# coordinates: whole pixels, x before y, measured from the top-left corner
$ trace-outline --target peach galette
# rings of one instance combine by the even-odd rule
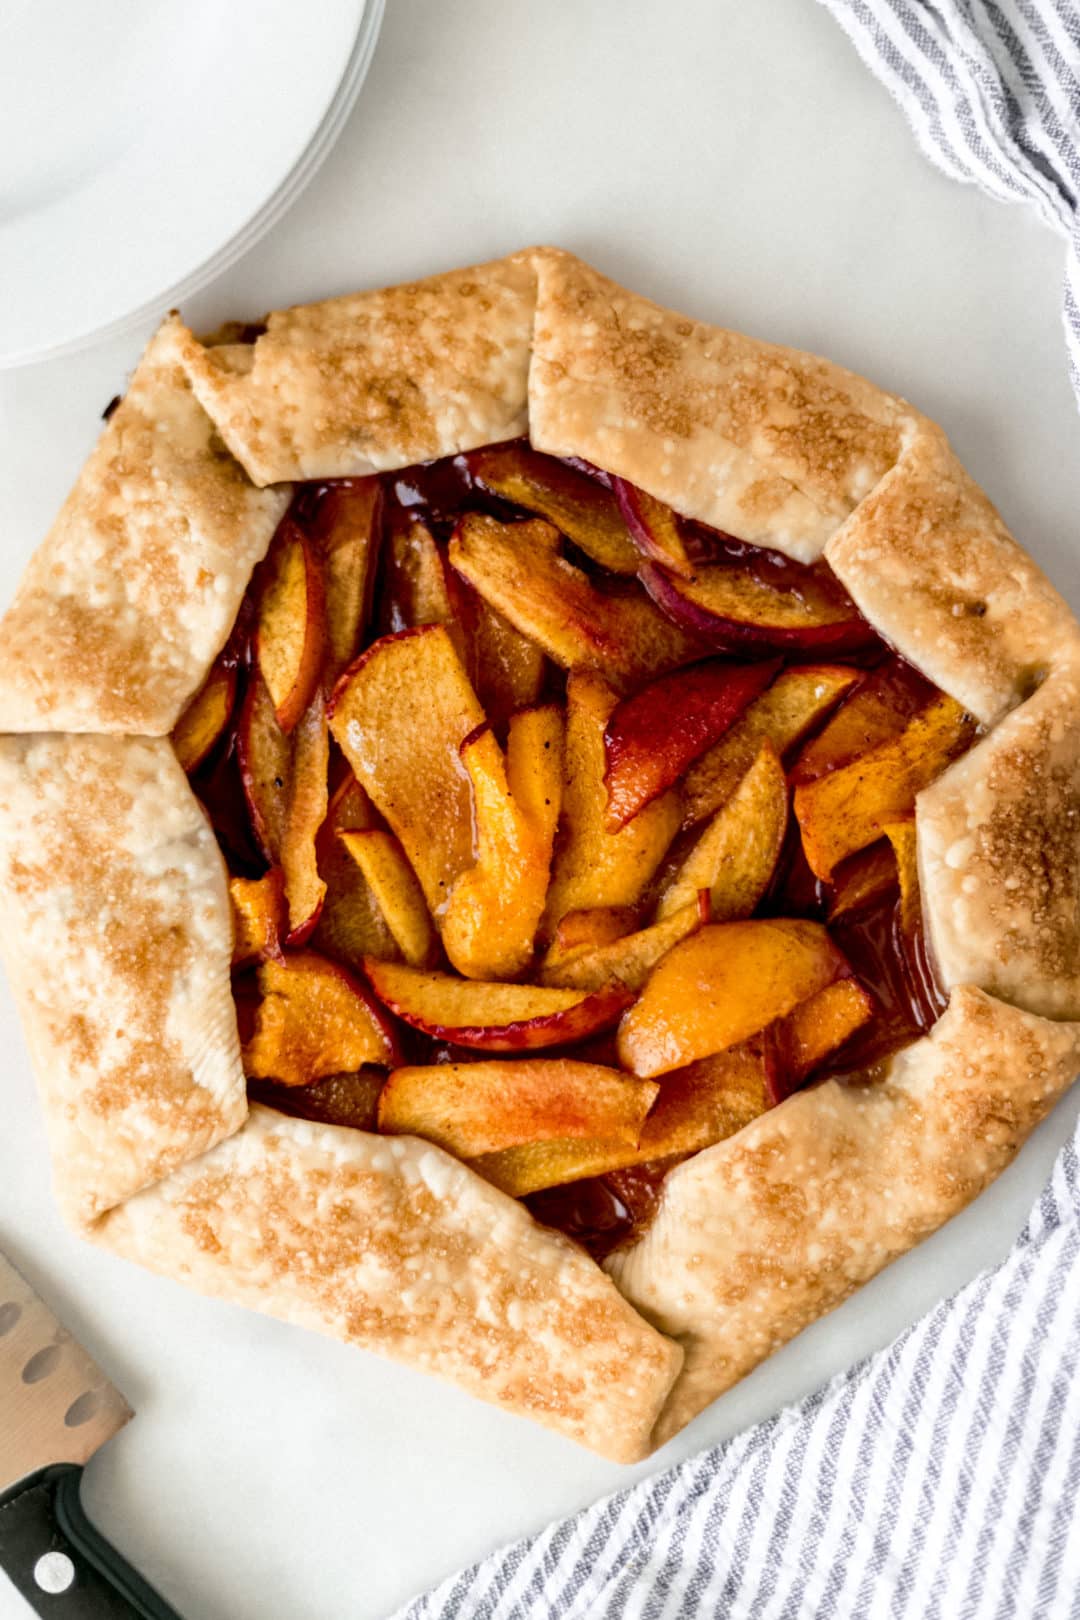
[[[761,1359],[959,1209],[996,1176],[1072,1077],[1080,1054],[1080,628],[926,418],[837,366],[666,313],[552,249],[284,313],[202,344],[173,317],[159,331],[0,628],[0,881],[6,954],[41,1084],[65,1210],[93,1240],[192,1284],[412,1362],[623,1460],[645,1455]]]

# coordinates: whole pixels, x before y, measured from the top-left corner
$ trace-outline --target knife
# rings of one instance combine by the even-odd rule
[[[80,1505],[80,1484],[85,1462],[133,1416],[131,1408],[87,1353],[64,1328],[11,1263],[0,1252],[0,1567],[37,1614],[60,1620],[179,1620],[178,1616],[91,1524]]]

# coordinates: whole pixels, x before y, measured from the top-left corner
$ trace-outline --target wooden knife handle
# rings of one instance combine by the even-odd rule
[[[83,1511],[79,1493],[82,1467],[58,1465],[42,1470],[0,1496],[0,1567],[37,1614],[59,1620],[181,1620],[177,1614],[94,1528]]]

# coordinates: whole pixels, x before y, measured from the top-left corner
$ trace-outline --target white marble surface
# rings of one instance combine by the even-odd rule
[[[197,324],[365,284],[387,283],[545,239],[575,249],[629,284],[697,315],[825,353],[908,395],[943,422],[1024,543],[1080,606],[1078,420],[1066,379],[1058,315],[1061,248],[1030,219],[944,180],[918,154],[899,113],[812,0],[555,1],[547,6],[392,0],[370,79],[340,145],[308,193],[264,243],[186,311]],[[128,1393],[139,1416],[91,1465],[84,1490],[91,1511],[189,1618],[339,1620],[379,1616],[457,1565],[637,1477],[426,1379],[346,1348],[198,1297],[81,1246],[63,1231],[49,1196],[45,1149],[25,1052],[6,988],[0,990],[0,1043],[6,1055],[0,1135],[0,1241],[52,1297]],[[1066,1101],[997,1186],[958,1220],[773,1359],[668,1447],[659,1466],[738,1431],[885,1342],[927,1306],[1006,1250],[1078,1110]],[[140,346],[130,340],[0,379],[0,590],[6,595],[61,500]],[[0,1620],[26,1612],[0,1584]]]

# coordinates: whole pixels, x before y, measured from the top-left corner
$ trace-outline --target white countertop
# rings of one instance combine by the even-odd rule
[[[1031,218],[945,180],[919,154],[899,113],[822,9],[806,0],[565,1],[547,6],[391,0],[370,78],[340,144],[309,191],[261,245],[184,312],[198,325],[334,292],[393,282],[544,240],[574,249],[632,287],[706,319],[821,352],[910,397],[944,425],[1021,540],[1079,607],[1080,427],[1066,375],[1058,311],[1063,249]],[[380,1615],[460,1564],[638,1477],[418,1375],[320,1338],[197,1296],[83,1246],[63,1230],[50,1198],[44,1140],[25,1051],[5,985],[0,991],[0,1042],[7,1056],[0,1130],[0,1238],[129,1394],[139,1417],[92,1462],[84,1488],[89,1510],[189,1620],[357,1620]],[[927,1306],[1006,1251],[1076,1115],[1080,1097],[1059,1107],[1011,1170],[976,1206],[796,1341],[696,1422],[650,1466],[664,1466],[769,1414],[891,1338]],[[0,590],[5,598],[58,507],[141,345],[138,336],[0,379]],[[0,1620],[27,1612],[0,1584]]]

